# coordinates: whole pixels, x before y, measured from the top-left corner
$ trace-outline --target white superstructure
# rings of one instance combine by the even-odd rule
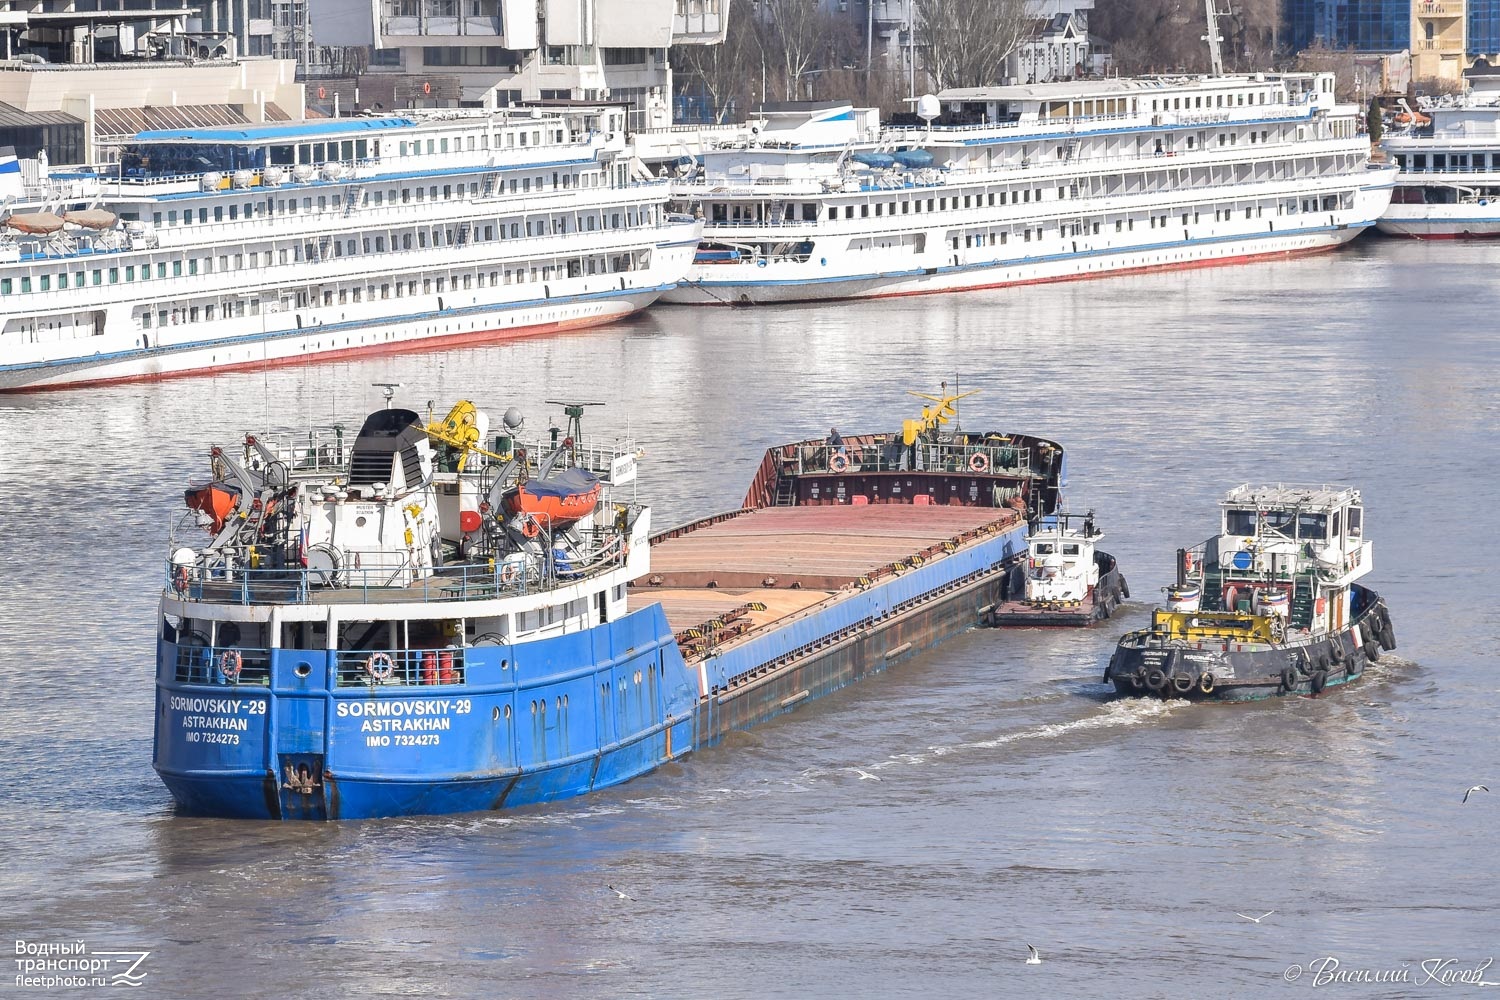
[[[751,140],[703,152],[701,163],[675,185],[677,206],[704,217],[704,244],[688,279],[665,300],[682,303],[762,302],[921,293],[1207,264],[1263,255],[1321,250],[1344,243],[1374,223],[1388,202],[1395,169],[1370,164],[1368,142],[1357,134],[1358,107],[1335,102],[1332,74],[1293,74],[1123,79],[947,91],[918,105],[926,124],[881,127],[872,112],[838,104],[769,107],[760,133]]]
[[[12,203],[0,233],[0,390],[106,382],[291,362],[311,355],[338,356],[477,342],[596,324],[642,309],[683,276],[699,234],[698,223],[666,212],[667,183],[645,180],[624,139],[621,109],[455,112],[140,133],[109,170],[54,173],[28,203]]]
[[[1387,138],[1382,145],[1400,170],[1390,206],[1378,222],[1378,229],[1386,234],[1426,238],[1500,237],[1500,96],[1492,92],[1479,96],[1468,96],[1453,104],[1427,108],[1431,126]]]

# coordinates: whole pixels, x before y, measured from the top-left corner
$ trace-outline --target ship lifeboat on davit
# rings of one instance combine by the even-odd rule
[[[527,481],[509,490],[502,498],[502,505],[509,514],[529,514],[541,527],[554,528],[568,525],[586,516],[594,510],[600,497],[601,485],[598,478],[585,470],[574,468],[544,479]]]
[[[237,506],[239,495],[238,491],[221,483],[209,483],[204,485],[191,487],[184,492],[184,499],[187,507],[191,510],[198,511],[212,520],[211,532],[217,536]]]

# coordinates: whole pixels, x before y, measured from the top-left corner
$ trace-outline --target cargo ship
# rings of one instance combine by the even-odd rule
[[[892,431],[793,442],[767,450],[740,507],[657,534],[634,493],[639,453],[628,442],[600,445],[582,437],[583,405],[569,405],[567,435],[523,446],[524,418],[512,407],[492,436],[488,413],[464,401],[440,419],[390,405],[371,414],[351,442],[340,427],[246,436],[240,447],[212,449],[212,477],[189,487],[165,568],[157,652],[154,766],[184,813],[227,817],[326,820],[489,810],[558,800],[615,785],[877,672],[980,623],[994,608],[1011,568],[1025,557],[1028,527],[1057,511],[1065,478],[1065,453],[1057,443],[1027,434],[957,430],[958,395],[945,389]]]
[[[1244,701],[1289,694],[1319,695],[1327,688],[1352,682],[1396,644],[1390,613],[1379,594],[1356,581],[1373,570],[1373,545],[1364,533],[1364,509],[1360,491],[1345,486],[1244,485],[1231,490],[1220,503],[1220,532],[1198,546],[1177,550],[1177,582],[1166,589],[1167,608],[1154,610],[1150,627],[1122,636],[1103,676],[1120,694],[1222,701]]]

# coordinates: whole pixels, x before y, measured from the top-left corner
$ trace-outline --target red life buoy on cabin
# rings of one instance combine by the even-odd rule
[[[325,87],[319,86],[317,92],[317,96],[320,100],[326,98],[326,92]]]
[[[829,470],[835,473],[844,473],[849,467],[849,460],[846,454],[840,453],[834,453],[829,460]]]
[[[974,473],[983,474],[989,471],[990,465],[989,456],[983,451],[973,453],[969,460],[969,467]]]
[[[232,682],[236,680],[242,670],[242,657],[238,650],[224,650],[219,661],[219,671],[226,680]]]
[[[423,87],[423,91],[424,95],[431,95],[431,86],[430,82],[424,82]]]

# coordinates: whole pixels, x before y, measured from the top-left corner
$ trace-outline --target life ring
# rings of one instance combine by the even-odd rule
[[[321,100],[326,98],[326,92],[325,87],[319,86],[317,90],[317,97]]]
[[[990,460],[988,455],[984,452],[974,452],[970,457],[968,465],[971,471],[980,474],[984,474],[988,472],[990,468]]]
[[[424,95],[430,95],[432,90],[430,82],[424,82],[422,88]]]
[[[382,652],[377,652],[370,655],[365,662],[364,667],[366,673],[373,679],[377,681],[384,681],[390,679],[394,673],[394,661],[388,653]]]
[[[1177,673],[1172,676],[1172,683],[1175,690],[1179,693],[1186,694],[1193,689],[1195,682],[1191,675],[1183,673]]]
[[[849,467],[849,460],[846,454],[840,453],[834,453],[829,460],[829,468],[831,472],[838,473],[844,473]]]
[[[1296,689],[1300,679],[1297,672],[1293,667],[1289,665],[1282,670],[1280,677],[1281,683],[1286,692],[1290,693]]]
[[[1310,687],[1312,695],[1318,695],[1323,691],[1326,685],[1327,677],[1327,671],[1318,670],[1310,677]]]
[[[180,565],[174,568],[172,576],[172,584],[174,589],[180,594],[185,594],[188,587],[188,568],[184,565]]]
[[[508,562],[503,564],[500,570],[500,579],[502,583],[510,584],[516,581],[519,576],[519,571],[517,567],[514,563]]]
[[[1167,676],[1161,668],[1157,667],[1153,667],[1145,674],[1145,683],[1147,688],[1153,691],[1160,691],[1166,684],[1167,680]]]
[[[231,649],[223,652],[219,659],[219,671],[226,680],[232,682],[237,679],[241,671],[243,664],[242,656],[239,651]]]
[[[1212,674],[1205,672],[1198,678],[1198,690],[1205,695],[1211,694],[1214,690],[1215,686],[1215,680]]]

